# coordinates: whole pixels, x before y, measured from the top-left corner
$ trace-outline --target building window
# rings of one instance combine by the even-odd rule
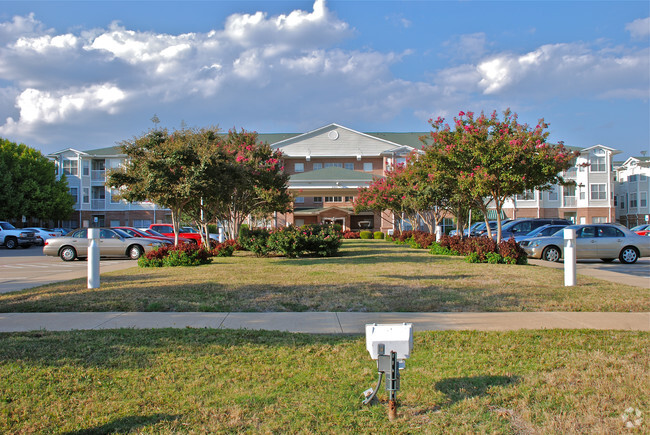
[[[558,199],[558,195],[557,188],[556,186],[552,186],[548,192],[548,197],[549,201],[557,201]]]
[[[629,208],[632,209],[636,209],[638,204],[637,203],[637,194],[635,193],[630,193],[629,196]]]
[[[322,163],[313,163],[313,170],[319,170],[323,168],[323,167]]]
[[[85,160],[83,160],[82,163],[82,174],[83,176],[87,176],[89,175],[90,167],[89,161]]]
[[[401,165],[405,165],[406,163],[406,158],[404,157],[399,157],[395,159],[396,165],[398,168]]]
[[[643,208],[647,207],[647,192],[641,192],[640,195],[640,207]]]
[[[336,196],[332,197],[330,196],[326,196],[325,198],[325,202],[342,202],[342,197],[340,196]]]
[[[83,192],[82,201],[85,205],[86,204],[90,203],[90,192],[89,188],[83,188]]]
[[[635,175],[630,175],[628,179],[628,182],[636,182],[637,180],[637,174],[633,174]]]
[[[326,168],[330,167],[334,167],[343,168],[343,164],[341,163],[325,163],[324,166]]]
[[[137,228],[148,228],[151,224],[152,223],[151,220],[142,220],[134,219],[133,222],[133,226]]]
[[[640,181],[647,181],[648,179],[648,177],[646,175],[642,174],[640,174]]]
[[[321,203],[323,202],[323,198],[321,197],[313,197],[313,202],[316,203]]]
[[[522,200],[534,200],[535,198],[535,194],[533,190],[527,190],[522,193],[523,194],[518,194],[516,195],[516,199],[521,201]]]
[[[605,200],[607,199],[606,190],[606,184],[591,184],[590,187],[591,196],[590,197],[591,200]]]
[[[295,163],[294,168],[295,173],[304,172],[304,163]]]
[[[344,166],[345,169],[350,170],[354,170],[354,163],[345,163]]]
[[[300,196],[295,198],[295,203],[299,204],[303,204],[304,202],[304,197]]]
[[[625,203],[626,205],[625,196],[623,195],[621,195],[620,205],[620,209],[622,210],[625,209]]]
[[[78,161],[74,160],[64,160],[63,163],[63,173],[66,175],[75,175],[75,177],[78,173]]]
[[[354,201],[354,197],[352,196],[346,196],[345,198],[345,202],[350,202]]]
[[[69,192],[70,196],[74,199],[76,205],[77,202],[78,204],[78,188],[74,187],[70,187],[72,188],[69,188]]]
[[[110,226],[112,227],[116,227],[120,226],[120,220],[110,220]]]
[[[596,224],[607,223],[607,218],[605,217],[593,217],[592,219],[592,223]]]
[[[373,166],[372,162],[365,162],[367,163],[363,163],[363,171],[369,172],[373,170]]]
[[[599,156],[592,158],[590,162],[591,164],[590,169],[591,167],[591,172],[604,172],[606,171],[605,160],[606,160],[604,156],[602,157],[597,157]]]

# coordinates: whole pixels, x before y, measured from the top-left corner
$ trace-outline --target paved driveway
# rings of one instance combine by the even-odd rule
[[[12,251],[0,246],[0,294],[55,282],[87,277],[88,262],[84,261],[65,262],[57,257],[45,256],[42,252],[42,247],[34,246],[26,249],[18,248]],[[138,266],[136,262],[128,259],[112,259],[108,260],[102,259],[100,263],[100,273]]]
[[[577,260],[576,268],[577,274],[577,284],[580,285],[580,275],[584,275],[591,276],[596,278],[639,287],[650,288],[650,257],[645,257],[640,259],[634,264],[625,264],[621,263],[617,260],[611,263],[605,263],[600,260]],[[540,266],[562,269],[564,268],[563,261],[555,263],[542,260],[528,259],[529,264]]]

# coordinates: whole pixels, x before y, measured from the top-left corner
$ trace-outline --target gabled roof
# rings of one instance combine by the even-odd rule
[[[77,154],[83,155],[87,155],[87,152],[80,151],[72,148],[67,148],[62,150],[48,154],[47,157],[49,157],[53,158],[59,155],[63,154],[67,152],[73,152]]]
[[[624,162],[619,162],[616,166],[617,169],[622,169],[626,167],[633,166],[632,163],[634,163],[639,166],[642,167],[647,167],[650,163],[650,157],[644,157],[646,156],[642,157],[630,157]]]
[[[613,155],[621,153],[621,151],[616,149],[599,144],[590,147],[584,148],[583,147],[580,151],[581,153],[591,151],[592,149],[601,148],[611,152],[612,156]]]
[[[271,148],[281,150],[286,157],[358,157],[378,157],[391,152],[407,153],[416,148],[392,142],[383,138],[356,131],[333,123],[307,133],[302,134],[271,144]]]
[[[290,177],[290,182],[303,182],[307,181],[328,182],[345,182],[349,181],[354,182],[371,182],[378,176],[364,172],[351,170],[335,167],[329,167],[327,168],[295,174]]]

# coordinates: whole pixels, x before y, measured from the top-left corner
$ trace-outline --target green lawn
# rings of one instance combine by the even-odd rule
[[[372,407],[362,406],[362,392],[376,382],[376,366],[366,353],[364,337],[307,335],[271,332],[193,329],[144,331],[127,329],[121,330],[0,334],[0,433],[14,434],[31,433],[87,434],[124,433],[434,433],[627,433],[621,415],[629,407],[641,410],[644,420],[634,433],[650,433],[650,367],[648,353],[650,334],[639,332],[601,331],[433,332],[415,334],[414,350],[402,373],[397,421],[387,422],[386,391],[380,389],[380,404]]]
[[[100,289],[88,290],[86,280],[80,279],[7,294],[0,294],[0,312],[95,311],[261,311],[368,311],[372,312],[393,311],[415,312],[432,311],[650,311],[650,290],[580,276],[576,287],[564,287],[563,270],[534,266],[468,264],[460,257],[432,256],[425,251],[376,240],[347,240],[338,257],[293,259],[279,258],[257,258],[246,252],[236,252],[232,258],[216,258],[211,265],[189,268],[134,268],[102,275]]]

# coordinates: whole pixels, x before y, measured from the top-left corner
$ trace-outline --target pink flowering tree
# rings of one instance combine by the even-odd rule
[[[248,216],[266,217],[275,212],[285,212],[291,209],[292,199],[288,191],[288,185],[289,175],[284,172],[281,151],[272,149],[268,144],[259,141],[257,133],[253,132],[231,130],[225,135],[220,143],[220,152],[226,157],[227,165],[222,175],[225,179],[221,191],[215,193],[211,206],[218,219],[224,224],[227,235],[231,238],[236,238],[239,233],[240,226]]]
[[[564,147],[563,143],[553,144],[547,143],[548,134],[548,124],[541,118],[535,127],[519,123],[517,116],[508,109],[503,113],[503,119],[499,119],[495,110],[489,117],[482,113],[476,118],[472,112],[461,112],[454,119],[453,129],[443,118],[430,121],[433,130],[425,139],[425,153],[429,146],[448,166],[454,176],[456,185],[460,192],[466,192],[468,198],[483,211],[487,221],[487,204],[492,203],[496,209],[498,222],[497,241],[501,240],[501,210],[507,199],[528,189],[548,189],[552,184],[563,183],[560,173],[570,167],[574,155]]]

